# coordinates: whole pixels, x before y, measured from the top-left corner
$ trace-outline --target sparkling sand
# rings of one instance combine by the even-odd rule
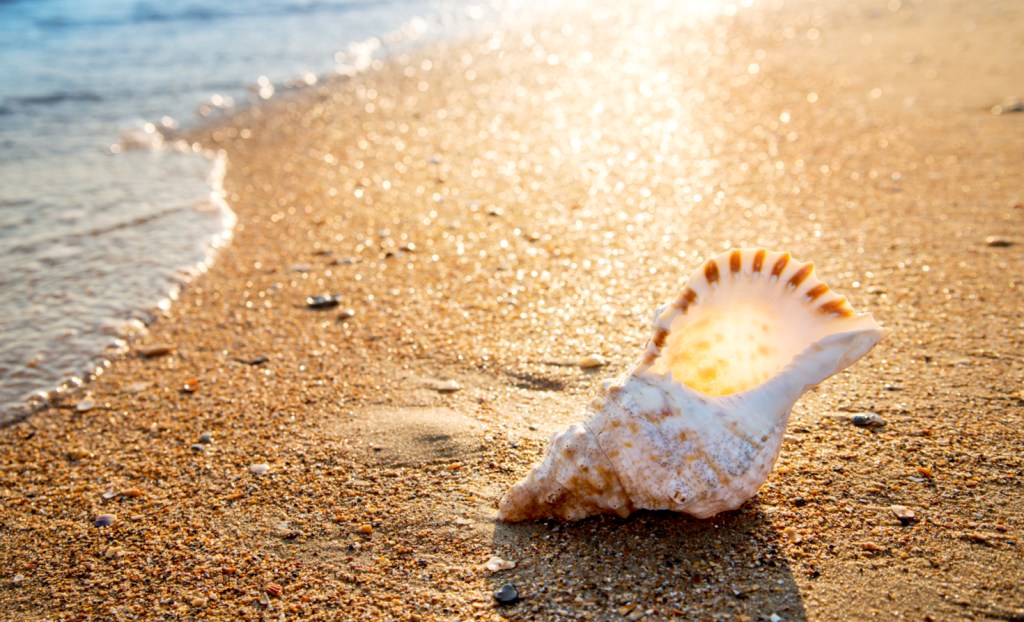
[[[584,12],[540,15],[537,26],[498,30],[472,41],[434,45],[352,79],[280,98],[191,138],[228,156],[226,194],[239,219],[233,242],[138,344],[79,396],[0,431],[0,610],[4,619],[660,620],[1024,619],[1024,429],[1023,176],[1024,115],[993,107],[1023,95],[1024,13],[1014,2],[861,2],[763,3],[708,20],[641,2],[593,4]],[[622,372],[640,356],[654,310],[703,259],[731,246],[767,246],[816,262],[821,279],[895,331],[871,355],[797,404],[777,468],[758,496],[739,510],[704,521],[661,512],[575,523],[496,524],[495,500],[537,460],[551,432],[573,420],[604,380]],[[509,582],[524,600],[500,607],[491,594]],[[885,427],[852,426],[850,414],[876,412]],[[310,310],[306,298],[339,294],[338,306]],[[482,566],[495,555],[518,565],[490,574]],[[608,365],[580,368],[590,354]]]

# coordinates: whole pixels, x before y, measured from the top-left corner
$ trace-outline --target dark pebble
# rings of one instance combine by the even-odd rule
[[[798,507],[802,507],[806,505],[806,503],[807,503],[805,499],[801,497],[797,497],[793,499],[794,504]]]
[[[325,309],[337,307],[340,302],[341,297],[337,295],[332,296],[315,296],[307,297],[306,302],[308,308],[315,309]]]
[[[506,584],[494,592],[494,597],[497,602],[502,605],[511,605],[521,600],[520,596],[514,585],[510,584]]]
[[[862,427],[881,427],[886,425],[885,420],[879,415],[875,413],[859,413],[851,416],[851,421],[855,426]]]
[[[196,452],[203,452],[205,451],[205,447],[203,444],[197,443],[191,446],[192,450]]]
[[[244,362],[249,365],[256,366],[261,365],[269,361],[269,358],[265,356],[260,356],[253,359],[245,361]]]
[[[987,246],[991,247],[1000,248],[1004,248],[1009,247],[1014,245],[1013,241],[1003,237],[997,236],[990,236],[986,238],[986,242]]]
[[[99,527],[105,527],[109,526],[116,520],[116,516],[112,514],[100,514],[94,521],[94,526]]]
[[[212,435],[209,433],[203,433],[199,438],[198,442],[202,444],[208,444],[212,442]]]

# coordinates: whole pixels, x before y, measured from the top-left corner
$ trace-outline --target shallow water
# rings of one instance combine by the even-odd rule
[[[305,83],[360,63],[374,47],[359,44],[413,23],[417,31],[442,32],[468,3],[421,0],[246,0],[223,5],[192,1],[165,3],[137,0],[57,0],[45,2],[0,0],[0,183],[0,361],[0,423],[22,414],[26,397],[42,400],[55,386],[73,387],[131,332],[141,330],[154,308],[207,259],[213,246],[229,232],[233,216],[210,200],[212,160],[159,147],[160,128],[194,125],[200,117],[261,100],[286,84]]]

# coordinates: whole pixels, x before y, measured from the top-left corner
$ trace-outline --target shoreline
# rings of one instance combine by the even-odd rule
[[[133,341],[144,337],[148,326],[176,298],[181,288],[206,269],[212,257],[230,234],[236,217],[217,202],[216,179],[200,183],[199,195],[181,194],[181,201],[170,209],[198,213],[215,210],[220,224],[203,231],[208,242],[182,256],[182,264],[169,262],[151,276],[159,283],[152,296],[133,291],[134,304],[114,307],[108,315],[94,318],[93,325],[65,325],[65,333],[105,334],[111,339],[87,347],[77,346],[74,365],[60,359],[54,368],[48,359],[59,358],[53,350],[59,338],[53,335],[36,335],[42,345],[30,356],[31,344],[20,344],[27,357],[23,368],[12,359],[7,366],[21,393],[12,388],[5,392],[0,410],[0,427],[11,425],[47,407],[59,408],[79,401],[88,394],[89,382],[127,352]],[[219,176],[217,154],[192,140],[210,129],[226,125],[231,117],[266,104],[271,97],[278,101],[301,96],[301,91],[318,84],[329,85],[374,68],[391,53],[406,53],[437,37],[468,32],[492,16],[482,13],[473,20],[453,8],[448,12],[429,12],[414,16],[384,32],[351,42],[342,50],[333,53],[334,68],[317,75],[309,71],[282,79],[278,83],[257,81],[248,87],[248,96],[240,83],[206,101],[196,100],[195,115],[181,128],[175,119],[183,110],[161,110],[164,115],[158,122],[138,121],[139,127],[122,126],[114,132],[121,136],[104,137],[116,141],[103,151],[104,157],[137,158],[168,155],[171,159],[195,158],[210,162],[209,176]],[[165,164],[165,176],[169,178],[180,172],[170,161]],[[86,278],[78,284],[87,289],[97,286]],[[188,180],[181,178],[178,186],[183,188]],[[159,189],[154,186],[151,191],[159,196]],[[86,297],[81,303],[96,302]],[[139,170],[142,176],[151,172]]]
[[[997,303],[1023,285],[1012,271],[1024,246],[1023,185],[1013,171],[1024,131],[1019,118],[963,105],[956,92],[907,107],[905,91],[942,92],[929,81],[960,74],[926,38],[962,18],[1000,35],[966,37],[968,53],[1016,28],[1012,19],[989,21],[988,8],[905,7],[894,12],[864,1],[857,16],[787,3],[784,15],[758,5],[708,26],[643,7],[601,6],[584,20],[429,45],[367,74],[233,117],[198,138],[205,148],[227,151],[226,199],[239,218],[231,243],[133,349],[164,342],[174,349],[164,356],[125,356],[89,386],[95,409],[51,408],[0,431],[5,498],[0,608],[26,618],[231,619],[241,617],[429,619],[840,619],[852,610],[937,619],[1013,619],[1024,606],[1019,480],[1022,463],[1021,306]],[[871,356],[797,403],[777,469],[758,495],[741,509],[704,521],[656,512],[564,524],[496,524],[494,501],[536,462],[551,432],[573,421],[604,380],[633,364],[649,334],[650,314],[707,255],[742,245],[780,248],[817,263],[822,280],[895,331]],[[922,83],[880,84],[874,57],[850,55],[844,33],[866,25],[886,44],[870,52],[898,56],[901,43],[887,34],[916,28]],[[875,431],[851,427],[838,414],[877,411],[889,424]],[[508,581],[526,600],[501,609],[490,594]],[[309,310],[307,296],[340,294],[336,310]],[[887,509],[897,503],[917,510],[918,522],[904,527]],[[480,568],[494,554],[518,565],[490,576]],[[572,363],[594,352],[610,362],[594,372]],[[969,96],[984,101],[993,82],[978,78]],[[116,515],[111,526],[93,526],[100,513]]]

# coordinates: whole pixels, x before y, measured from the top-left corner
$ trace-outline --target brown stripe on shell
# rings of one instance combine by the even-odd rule
[[[837,298],[818,307],[818,311],[823,314],[835,314],[841,317],[847,317],[853,314],[848,306],[845,298]]]
[[[682,313],[686,313],[688,307],[696,301],[697,295],[693,289],[686,287],[681,295],[677,305]]]
[[[766,254],[767,251],[764,249],[759,249],[756,253],[754,257],[753,264],[753,273],[759,273],[761,272]]]
[[[646,353],[643,360],[642,365],[646,367],[650,367],[657,360],[658,354],[654,353]]]
[[[802,266],[789,280],[787,284],[788,286],[792,286],[794,289],[799,287],[802,282],[810,275],[814,268],[813,263],[809,263]]]
[[[663,347],[666,339],[668,335],[669,331],[660,327],[656,331],[652,339],[653,344],[659,349]]]
[[[818,285],[808,291],[806,295],[809,302],[812,302],[818,298],[822,295],[829,291],[829,287],[823,283],[819,283]]]
[[[742,253],[738,250],[734,250],[730,257],[730,270],[734,273],[740,272],[742,265]]]
[[[715,260],[711,259],[706,262],[704,271],[705,277],[709,285],[716,284],[719,280],[719,271],[718,266]]]
[[[775,277],[779,277],[784,270],[791,256],[787,253],[779,257],[772,269],[771,276]]]

